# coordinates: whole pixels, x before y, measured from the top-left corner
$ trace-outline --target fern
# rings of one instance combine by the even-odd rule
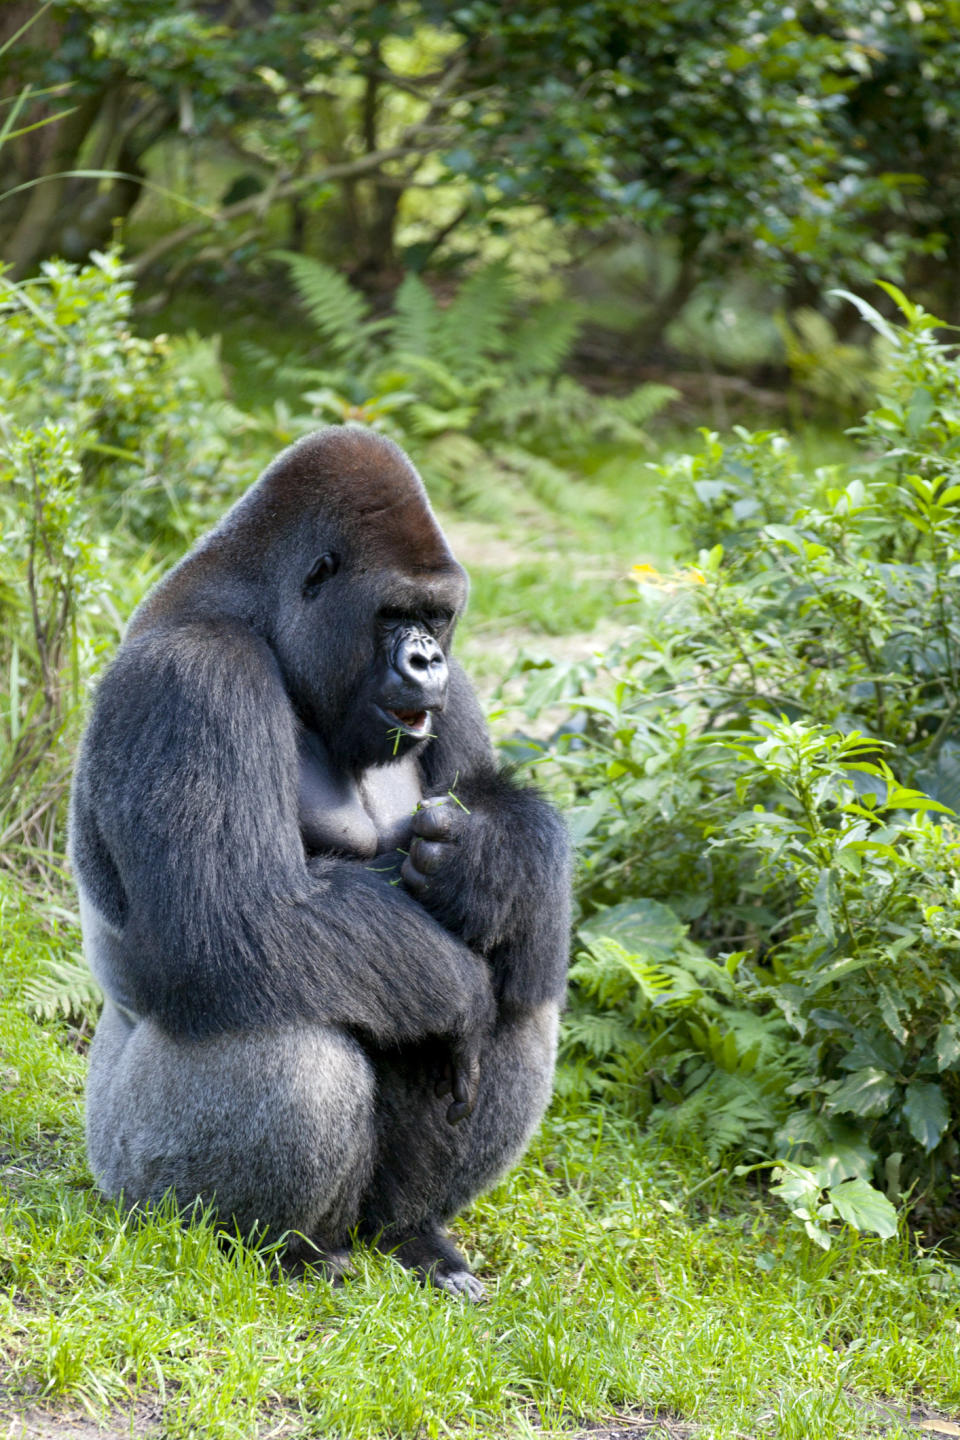
[[[363,357],[368,350],[373,333],[385,325],[369,321],[370,307],[363,295],[332,267],[309,256],[283,251],[273,253],[287,265],[299,298],[324,341],[334,353],[346,360]]]
[[[748,1076],[712,1071],[703,1083],[676,1106],[659,1106],[652,1117],[652,1127],[672,1140],[696,1144],[714,1163],[733,1150],[767,1154],[775,1131],[787,1112],[790,1104],[783,1090],[783,1078],[776,1073],[760,1072]]]
[[[635,389],[626,396],[608,403],[631,424],[640,427],[644,426],[672,402],[680,397],[680,392],[670,385],[657,383],[646,383]]]
[[[408,273],[396,293],[390,332],[391,348],[400,353],[406,352],[418,356],[432,356],[436,348],[440,311],[430,290],[417,274]]]
[[[470,436],[461,431],[448,431],[436,437],[417,457],[428,489],[435,500],[476,518],[503,521],[504,517],[518,513],[517,495],[493,457]]]
[[[477,271],[464,282],[450,306],[439,314],[436,341],[440,356],[454,372],[466,379],[473,378],[485,369],[488,361],[502,354],[507,347],[506,327],[514,299],[514,287],[512,277],[505,263],[496,263]]]
[[[509,362],[511,373],[522,382],[535,377],[556,375],[570,352],[580,327],[581,317],[578,307],[564,299],[535,307],[509,335]]]
[[[38,977],[26,985],[24,995],[26,1009],[34,1018],[48,1020],[61,1016],[75,1020],[96,1021],[103,999],[101,989],[82,957],[64,960],[48,961]]]
[[[574,455],[597,445],[644,446],[649,440],[642,427],[679,394],[672,387],[657,384],[643,385],[624,398],[597,396],[567,376],[553,383],[535,379],[521,385],[504,387],[487,408],[486,416],[490,434],[513,437],[520,444],[555,452],[559,442],[564,451]]]
[[[842,342],[830,321],[816,310],[802,306],[794,312],[788,321],[782,314],[776,318],[793,381],[816,400],[827,403],[830,407],[857,410],[871,403],[875,390],[878,367],[877,346],[867,347]]]
[[[637,1033],[625,1019],[614,1012],[594,1012],[582,1010],[570,1017],[566,1025],[565,1044],[566,1048],[581,1047],[596,1059],[609,1061],[612,1056],[640,1048]]]

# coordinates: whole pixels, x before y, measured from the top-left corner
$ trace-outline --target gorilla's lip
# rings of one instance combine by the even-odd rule
[[[412,735],[421,737],[427,734],[430,728],[430,711],[426,709],[415,710],[413,709],[385,709],[386,717],[404,731]]]

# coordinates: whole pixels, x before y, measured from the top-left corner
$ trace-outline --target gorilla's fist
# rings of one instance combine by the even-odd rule
[[[412,818],[413,835],[408,855],[403,864],[401,874],[407,888],[417,899],[424,900],[429,892],[432,878],[448,866],[457,855],[457,850],[470,817],[466,808],[450,795],[424,799]]]

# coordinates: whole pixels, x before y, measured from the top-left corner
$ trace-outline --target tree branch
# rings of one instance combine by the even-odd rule
[[[352,161],[335,164],[306,176],[280,181],[275,185],[226,207],[211,216],[192,222],[164,236],[134,261],[130,268],[138,279],[164,256],[214,225],[219,225],[259,210],[265,211],[270,205],[291,198],[332,181],[350,179],[375,172],[380,166],[393,160],[404,159],[416,152],[417,147],[408,143],[376,152]],[[425,147],[432,149],[440,140],[434,140]]]

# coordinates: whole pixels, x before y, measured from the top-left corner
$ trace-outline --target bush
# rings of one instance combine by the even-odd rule
[[[80,493],[86,506],[96,508],[101,527],[126,523],[141,541],[193,538],[210,514],[238,485],[236,436],[247,420],[226,401],[214,347],[198,340],[142,339],[132,332],[133,286],[117,254],[98,255],[82,268],[58,260],[44,263],[40,278],[14,284],[0,275],[0,411],[8,427],[41,427],[49,419],[67,432],[80,469]]]
[[[804,480],[784,436],[738,431],[728,443],[708,433],[702,453],[663,468],[667,494],[685,534],[709,543],[694,566],[667,578],[640,566],[634,624],[605,656],[588,666],[539,668],[529,676],[528,707],[565,700],[587,717],[558,736],[543,759],[570,806],[580,851],[581,941],[566,1048],[565,1087],[574,1094],[612,1096],[657,1127],[699,1142],[713,1155],[790,1162],[783,1195],[822,1241],[822,1219],[853,1213],[874,1229],[890,1221],[868,1188],[822,1193],[845,1182],[872,1180],[930,1215],[948,1200],[956,1167],[960,1085],[960,835],[953,814],[960,804],[960,368],[930,317],[891,288],[905,319],[897,328],[859,302],[885,339],[880,398],[859,429],[871,452],[854,474],[825,471]]]
[[[57,879],[63,847],[63,811],[80,693],[121,622],[102,584],[108,546],[142,552],[144,541],[191,537],[239,478],[235,438],[227,432],[243,417],[205,390],[197,371],[219,376],[210,347],[138,339],[130,330],[132,287],[116,255],[104,255],[83,268],[48,261],[40,278],[16,285],[0,276],[0,624],[0,670],[7,690],[0,708],[0,860],[23,876],[41,870],[47,884]]]

